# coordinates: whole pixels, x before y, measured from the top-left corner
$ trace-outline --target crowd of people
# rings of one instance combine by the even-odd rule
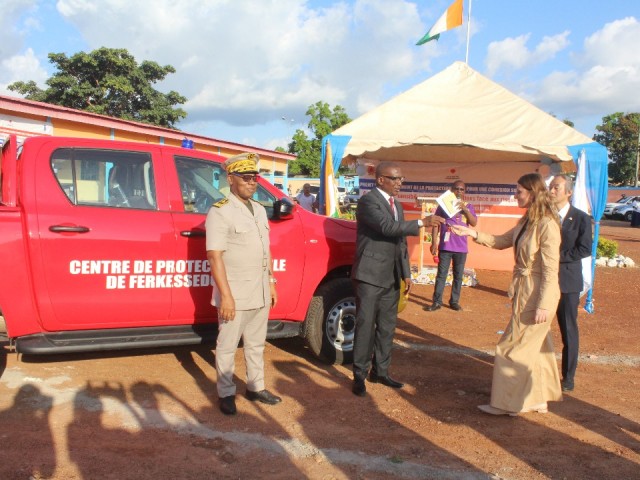
[[[441,308],[444,288],[449,269],[453,263],[453,279],[449,307],[454,311],[461,311],[460,294],[469,237],[480,245],[497,249],[513,248],[515,264],[508,292],[512,305],[508,324],[496,348],[490,404],[478,406],[483,412],[494,415],[516,415],[528,412],[548,412],[548,402],[560,400],[563,392],[574,390],[579,345],[577,311],[582,287],[582,259],[591,255],[592,234],[590,216],[569,204],[574,184],[566,174],[554,177],[548,188],[540,174],[526,174],[518,179],[515,197],[517,204],[526,211],[513,228],[499,235],[477,230],[477,216],[472,205],[464,200],[466,185],[459,179],[450,186],[455,198],[455,214],[449,215],[440,207],[435,213],[416,220],[405,220],[401,203],[395,201],[404,181],[400,165],[383,161],[375,169],[375,187],[358,201],[356,251],[352,272],[357,308],[354,343],[352,393],[360,397],[367,396],[366,381],[397,389],[405,385],[389,373],[400,295],[408,295],[412,285],[406,236],[418,236],[422,229],[430,226],[433,240],[431,251],[439,260],[432,304],[425,309],[432,312]],[[212,304],[218,308],[220,327],[216,351],[217,387],[221,412],[235,415],[234,355],[242,337],[247,373],[247,398],[273,406],[282,400],[265,389],[263,356],[269,308],[277,302],[276,282],[271,272],[267,218],[263,207],[251,198],[257,187],[257,155],[244,154],[228,159],[226,164],[231,190],[229,197],[213,205],[206,218],[207,252],[214,281]],[[563,341],[561,377],[556,363],[550,324],[557,317]],[[302,207],[313,211],[315,200],[306,183],[296,201]],[[250,271],[253,281],[246,283],[247,275],[237,275]]]

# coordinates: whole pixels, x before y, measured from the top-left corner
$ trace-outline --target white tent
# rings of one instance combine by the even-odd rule
[[[441,72],[333,132],[334,136],[351,136],[350,140],[342,156],[344,161],[351,163],[360,158],[382,161],[463,163],[468,162],[539,162],[545,158],[555,161],[568,161],[573,159],[566,146],[591,143],[591,139],[480,74],[462,62],[456,62]]]
[[[325,138],[341,148],[334,148],[334,170],[340,163],[357,164],[361,185],[366,190],[373,187],[373,167],[380,161],[399,162],[409,182],[403,186],[403,203],[419,195],[435,195],[448,187],[453,179],[463,179],[480,193],[488,193],[487,184],[495,191],[503,186],[515,188],[515,181],[522,174],[536,171],[547,177],[560,171],[576,171],[574,162],[582,152],[588,152],[585,167],[588,183],[589,203],[596,223],[593,255],[598,239],[598,223],[606,200],[607,184],[607,150],[589,138],[477,72],[464,63],[456,62],[441,72],[338,129]],[[493,192],[487,202],[498,202],[480,212],[480,228],[502,233],[521,215],[509,193],[498,199]],[[506,270],[511,268],[513,258],[511,252],[480,251],[471,243],[468,264],[473,267]],[[471,200],[476,205],[483,195],[476,195]]]

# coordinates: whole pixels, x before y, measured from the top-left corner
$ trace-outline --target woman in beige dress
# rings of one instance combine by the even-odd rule
[[[550,328],[560,296],[558,276],[561,236],[558,216],[541,176],[537,174],[528,174],[519,178],[515,196],[519,207],[528,209],[514,228],[501,235],[493,235],[462,226],[454,228],[455,234],[470,236],[478,243],[496,249],[514,248],[515,265],[508,293],[512,301],[512,310],[509,323],[496,348],[490,404],[477,407],[484,412],[496,415],[513,415],[532,411],[547,413],[547,402],[562,400],[561,386]]]

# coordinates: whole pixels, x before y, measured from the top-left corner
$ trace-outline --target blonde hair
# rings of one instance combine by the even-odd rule
[[[559,223],[557,208],[549,195],[549,192],[541,176],[536,173],[524,174],[519,178],[517,183],[523,188],[530,192],[532,196],[532,201],[526,212],[520,220],[521,223],[528,219],[529,223],[535,224],[545,217],[549,217]]]

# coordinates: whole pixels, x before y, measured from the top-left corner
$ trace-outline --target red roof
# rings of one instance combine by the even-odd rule
[[[125,120],[52,104],[28,100],[23,98],[0,95],[0,109],[22,113],[82,123],[86,123],[107,128],[150,135],[155,135],[159,137],[174,139],[180,141],[186,137],[198,144],[212,146],[240,151],[251,151],[267,157],[285,159],[289,161],[296,159],[295,155],[212,138],[186,132],[133,121]]]

